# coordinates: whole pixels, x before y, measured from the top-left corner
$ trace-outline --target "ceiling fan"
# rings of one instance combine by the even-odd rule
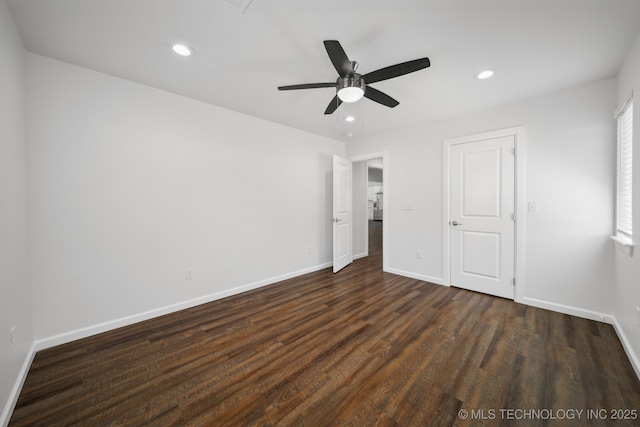
[[[404,75],[429,67],[431,62],[427,57],[405,62],[390,66],[362,75],[355,72],[359,63],[349,60],[340,43],[336,40],[325,40],[324,45],[330,59],[339,75],[336,82],[303,84],[283,86],[279,86],[277,90],[292,90],[336,87],[337,92],[325,110],[324,115],[332,114],[343,102],[355,102],[364,97],[391,108],[396,107],[400,103],[388,95],[370,86],[370,84]]]

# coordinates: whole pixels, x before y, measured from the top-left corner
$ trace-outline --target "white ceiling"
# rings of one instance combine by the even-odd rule
[[[328,137],[346,141],[435,120],[439,120],[616,75],[624,57],[640,27],[640,0],[623,0],[254,0],[243,15],[217,0],[6,0],[29,51],[210,103],[219,106]],[[432,64],[431,68],[371,85],[401,102],[394,110],[365,99],[354,104],[343,104],[332,116],[324,116],[324,110],[336,92],[330,88],[281,92],[276,89],[280,85],[336,81],[337,74],[325,52],[322,40],[339,39],[349,58],[358,61],[361,74],[397,63],[428,56]],[[197,54],[189,58],[178,57],[170,49],[175,42],[187,43]],[[473,76],[485,67],[498,69],[494,79],[478,81]],[[346,114],[354,114],[358,119],[351,124],[343,121]]]

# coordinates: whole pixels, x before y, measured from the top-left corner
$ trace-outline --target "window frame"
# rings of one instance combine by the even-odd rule
[[[632,257],[634,244],[633,239],[633,123],[633,97],[629,97],[615,115],[616,123],[616,158],[615,181],[616,185],[615,196],[615,235],[611,237],[616,243],[617,247]]]
[[[633,199],[632,190],[633,160],[633,100],[629,99],[625,103],[617,116],[617,139],[616,170],[616,234],[632,238],[633,234],[633,212],[632,203]]]

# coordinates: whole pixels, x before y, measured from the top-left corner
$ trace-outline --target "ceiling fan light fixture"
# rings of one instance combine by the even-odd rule
[[[347,103],[352,103],[358,101],[364,96],[365,90],[365,83],[361,76],[356,74],[352,77],[338,78],[337,95],[340,100]]]
[[[357,101],[361,99],[364,95],[364,90],[358,87],[349,87],[343,88],[338,90],[338,97],[344,102],[348,103],[352,103]]]

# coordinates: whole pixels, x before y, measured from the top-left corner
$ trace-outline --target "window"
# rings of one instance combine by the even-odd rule
[[[630,239],[633,234],[632,213],[632,159],[633,155],[632,151],[633,145],[632,133],[633,117],[633,103],[630,99],[622,108],[617,116],[617,160],[616,183],[616,236]]]

